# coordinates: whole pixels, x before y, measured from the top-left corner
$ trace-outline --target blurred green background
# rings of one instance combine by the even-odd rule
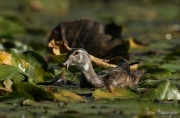
[[[32,49],[39,50],[44,50],[49,36],[54,27],[56,27],[60,22],[72,20],[84,17],[87,17],[100,22],[104,23],[108,23],[112,21],[123,26],[122,38],[126,38],[133,37],[137,40],[143,43],[148,45],[146,49],[140,50],[141,53],[148,50],[163,51],[166,49],[178,47],[180,43],[179,39],[180,35],[180,0],[173,0],[169,1],[163,0],[140,0],[136,1],[132,0],[5,0],[0,0],[0,50],[13,47],[18,48],[23,51]],[[137,52],[137,50],[131,50],[133,56],[133,51]]]

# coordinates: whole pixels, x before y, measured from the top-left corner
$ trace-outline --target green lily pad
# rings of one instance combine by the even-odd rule
[[[31,65],[36,66],[42,67],[45,71],[48,67],[48,64],[47,63],[41,55],[33,51],[27,51],[23,53],[24,56],[26,61]]]
[[[137,98],[140,96],[138,94],[134,93],[128,89],[124,88],[114,88],[114,92],[112,93],[110,92],[106,89],[102,90],[104,89],[97,89],[93,92],[92,96],[96,99],[104,98],[107,99],[119,98],[124,99]]]
[[[12,87],[14,91],[23,91],[28,93],[33,97],[35,101],[48,100],[54,100],[55,98],[53,94],[53,93],[48,92],[43,89],[38,87],[38,86],[27,83],[14,83]]]
[[[164,64],[160,67],[170,70],[172,72],[174,72],[180,70],[180,65],[178,64],[172,64],[168,63],[170,64]]]
[[[66,73],[66,77],[65,75],[66,79],[71,80],[78,83],[80,82],[81,74],[80,72],[73,73],[67,72]]]
[[[76,95],[76,94],[66,90],[61,90],[57,93],[54,93],[54,95],[56,99],[57,100],[63,102],[81,102],[86,100],[84,99],[78,95]]]
[[[151,87],[158,83],[159,82],[163,80],[159,79],[160,80],[154,80],[148,79],[144,81],[140,86],[141,87]]]
[[[59,55],[51,55],[51,57],[59,63],[61,64],[62,63],[66,60],[67,56],[67,53]]]
[[[18,82],[19,82],[25,79],[26,78],[22,75],[24,74],[23,71],[16,67],[9,65],[0,65],[0,80],[4,80],[8,78],[11,78],[13,81]]]
[[[26,51],[26,52],[22,54],[17,52],[15,49],[11,49],[10,51],[12,55],[13,56],[12,61],[13,66],[17,67],[21,70],[22,70],[24,74],[28,77],[30,77],[27,79],[31,79],[34,80],[35,83],[41,82],[45,81],[43,80],[44,70],[46,70],[48,66],[47,63],[42,56],[35,52],[31,51]],[[19,75],[18,77],[20,77]]]
[[[34,99],[29,93],[22,91],[15,91],[17,92],[12,92],[4,96],[0,96],[0,101],[3,102],[4,101],[5,102],[9,102],[14,103],[20,101],[20,102],[24,100],[25,99],[29,99],[34,100]]]
[[[26,61],[22,59],[23,55],[23,54],[18,52],[16,49],[12,48],[9,50],[9,52],[12,56],[10,57],[12,57],[11,61],[12,65],[13,66],[17,67],[24,72],[25,72],[26,69],[29,65],[30,64]]]
[[[33,66],[29,65],[29,66],[25,71],[25,72],[29,77],[33,79],[35,83],[41,82],[45,81],[43,79],[44,72],[42,68],[38,66]]]
[[[142,95],[142,98],[152,100],[158,99],[159,100],[180,100],[180,93],[174,84],[170,83],[167,79],[166,81],[162,81],[158,83],[154,86],[155,87],[150,89]]]
[[[46,81],[50,80],[55,77],[54,76],[52,73],[46,72],[43,74],[43,80]]]
[[[18,57],[12,59],[13,65],[0,65],[0,80],[4,80],[8,78],[10,78],[15,82],[20,82],[24,80],[28,77],[30,77],[27,79],[33,79],[35,83],[40,82],[44,81],[43,80],[43,76],[44,72],[42,68],[38,66],[35,65],[35,66],[30,65],[26,62],[20,58]]]
[[[148,73],[144,74],[146,75],[143,75],[139,82],[140,87],[152,87],[153,86],[160,81],[162,81],[162,77],[161,79],[157,79],[157,78]]]
[[[169,70],[162,68],[150,68],[145,72],[148,73],[149,73],[153,76],[159,79],[160,78],[166,78],[171,75],[171,72]]]
[[[148,73],[144,74],[141,78],[140,81],[143,81],[148,79],[157,80],[157,78]]]

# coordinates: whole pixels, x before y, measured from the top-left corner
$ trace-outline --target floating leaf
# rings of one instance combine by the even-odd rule
[[[0,65],[0,80],[4,80],[8,78],[14,79],[12,80],[15,81],[21,81],[25,79],[25,78],[22,74],[24,73],[18,68],[13,66],[7,65]],[[17,76],[20,77],[21,75],[21,78],[17,78]]]
[[[107,90],[98,89],[93,92],[92,96],[96,99],[104,98],[108,99],[117,98],[125,99],[136,98],[140,96],[132,92],[128,89],[124,88],[114,88],[113,93],[111,93]]]
[[[37,102],[36,102],[33,100],[29,99],[25,99],[22,104],[25,105],[35,105],[39,103]]]
[[[157,78],[148,73],[144,74],[141,78],[140,81],[143,81],[148,79],[157,80]]]
[[[33,79],[35,83],[39,82],[43,82],[44,69],[45,70],[46,70],[48,65],[47,64],[43,57],[37,53],[32,51],[26,51],[25,53],[21,54],[16,51],[17,50],[11,49],[11,51],[9,52],[11,52],[13,56],[12,60],[13,64],[12,65],[17,67],[24,72],[25,75],[29,77],[28,79]]]
[[[43,80],[44,70],[47,70],[48,65],[47,63],[41,55],[35,52],[31,51],[27,51],[23,53],[24,58],[30,65],[26,68],[25,73],[31,78],[35,81],[35,83],[41,82],[45,81]]]
[[[60,90],[58,93],[54,93],[54,95],[56,99],[57,100],[63,102],[80,102],[85,101],[83,98],[78,95],[76,95],[76,94],[69,91],[64,90]]]
[[[70,74],[67,72],[69,74],[66,75],[66,79],[71,80],[75,82],[79,82],[78,83],[80,82],[81,74],[80,72],[76,72],[77,73]],[[70,67],[72,73],[73,72],[74,72],[76,71],[72,71],[72,69]]]
[[[18,50],[12,48],[11,50],[10,48],[10,54],[12,55],[12,59],[11,62],[13,66],[17,67],[24,72],[25,72],[26,68],[30,65],[28,62],[23,59],[22,60],[23,55],[17,51]]]
[[[59,55],[51,55],[51,57],[59,63],[61,64],[62,63],[66,60],[67,56],[67,53]]]
[[[67,90],[78,95],[87,96],[91,96],[94,91],[94,88],[83,88],[75,87],[72,89],[70,89],[66,88],[68,89],[64,89],[62,90]]]
[[[45,72],[43,76],[43,80],[46,81],[50,80],[55,77],[54,76],[52,73],[46,72]]]
[[[148,73],[149,73],[153,76],[157,78],[165,78],[171,75],[171,72],[169,70],[162,68],[150,68],[145,72]]]
[[[26,74],[36,82],[34,83],[43,82],[44,81],[43,78],[44,72],[42,68],[38,66],[32,66],[30,65],[25,71]]]
[[[23,53],[24,56],[26,61],[31,65],[33,66],[37,66],[42,67],[45,71],[47,69],[48,65],[47,63],[41,55],[33,51],[27,51]]]
[[[145,80],[141,85],[140,83],[140,87],[151,87],[155,85],[157,83],[163,80],[160,80],[162,79],[156,80],[149,79]]]
[[[141,77],[143,78],[141,78],[139,83],[140,87],[152,87],[153,86],[160,81],[162,81],[162,77],[161,79],[157,79],[157,78],[148,73],[146,73],[146,74]]]
[[[13,85],[13,89],[16,91],[23,91],[28,93],[36,100],[34,101],[49,100],[54,100],[55,98],[53,94],[44,90],[44,89],[38,87],[38,86],[26,83],[14,83]]]
[[[34,100],[32,96],[28,93],[23,91],[15,91],[17,92],[12,92],[4,96],[0,96],[0,100],[2,103],[2,101],[15,103],[13,102],[17,101],[15,102],[19,101],[23,101],[25,99],[29,99]]]
[[[161,65],[161,67],[167,69],[172,71],[170,72],[174,72],[180,70],[180,65],[178,64],[172,64],[168,63],[170,64],[165,64]]]
[[[150,89],[142,95],[142,98],[152,100],[158,99],[159,100],[180,100],[180,93],[174,84],[173,84],[166,80],[167,81],[161,81],[154,86],[155,87]]]

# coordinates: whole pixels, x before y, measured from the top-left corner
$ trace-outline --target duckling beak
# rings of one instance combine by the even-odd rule
[[[68,69],[70,64],[68,60],[63,63],[61,64],[64,66],[66,66],[67,71]]]

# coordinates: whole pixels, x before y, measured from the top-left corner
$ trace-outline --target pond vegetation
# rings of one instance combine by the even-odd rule
[[[0,1],[0,92],[0,117],[9,118],[13,117],[30,118],[85,117],[118,117],[151,118],[180,117],[179,103],[180,97],[180,47],[180,9],[178,0],[173,0],[169,3],[162,0],[158,1],[150,0],[144,0],[137,2],[131,0],[127,1],[109,0],[90,1],[74,0],[18,0],[14,1]],[[119,37],[114,40],[114,44],[118,44],[121,48],[114,48],[120,50],[110,50],[111,47],[106,46],[105,49],[109,51],[109,55],[93,55],[93,50],[92,48],[91,56],[96,72],[109,68],[104,66],[113,67],[118,64],[118,60],[124,57],[130,62],[141,61],[140,65],[135,69],[145,70],[145,74],[141,78],[137,86],[124,88],[114,88],[115,93],[111,93],[105,88],[94,89],[80,88],[78,87],[80,72],[71,65],[68,71],[66,69],[59,66],[66,58],[68,50],[72,47],[61,42],[53,37],[55,42],[51,42],[50,37],[55,28],[60,24],[73,21],[84,17],[88,18],[97,23],[101,27],[105,28],[108,23],[114,23],[116,30],[111,29],[113,35],[110,35],[111,39],[117,33]],[[54,85],[53,82],[58,78],[64,78],[73,82],[71,85]],[[106,42],[110,40],[106,33],[102,33],[103,39],[99,42]],[[54,45],[48,53],[47,49],[50,44]],[[123,50],[125,53],[119,53]]]

